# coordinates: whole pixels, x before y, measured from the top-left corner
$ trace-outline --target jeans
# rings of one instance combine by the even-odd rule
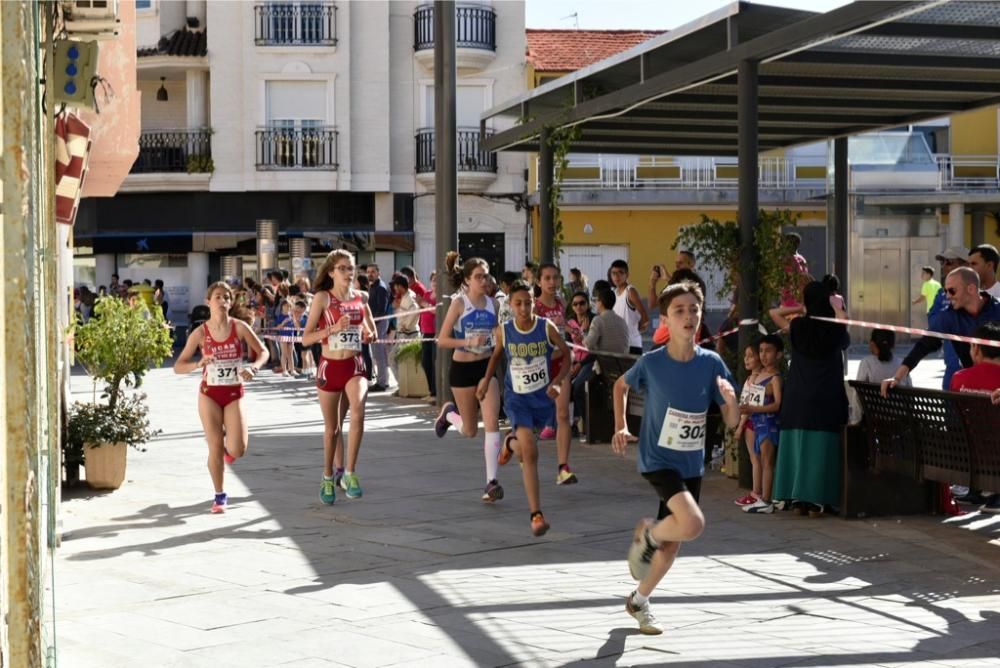
[[[384,387],[388,387],[389,381],[388,346],[383,343],[376,343],[372,348],[372,354],[376,367],[376,383]],[[389,320],[381,320],[376,322],[379,342],[384,341],[387,335],[389,324]]]
[[[584,361],[581,366],[580,370],[571,382],[572,398],[574,410],[573,414],[574,418],[583,418],[585,414],[586,398],[586,382],[593,377],[594,358],[591,358]]]

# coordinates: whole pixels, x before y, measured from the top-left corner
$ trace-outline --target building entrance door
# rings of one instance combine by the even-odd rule
[[[901,262],[905,240],[899,239],[872,247],[866,243],[863,254],[862,279],[857,301],[857,306],[861,319],[885,324],[907,324],[908,308],[904,308],[902,301],[903,290],[909,282],[903,272]]]

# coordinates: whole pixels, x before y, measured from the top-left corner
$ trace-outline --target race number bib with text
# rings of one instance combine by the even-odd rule
[[[704,448],[705,443],[707,411],[699,413],[684,412],[674,408],[668,408],[659,437],[658,446],[684,452],[696,451]]]
[[[328,340],[328,348],[330,352],[343,351],[359,352],[361,349],[361,326],[351,325],[347,329],[331,334]]]
[[[206,379],[208,386],[220,386],[237,385],[243,382],[241,374],[243,364],[241,360],[216,360],[208,365],[207,370]]]
[[[753,406],[763,406],[766,393],[766,386],[755,384],[750,384],[745,387],[741,403]]]
[[[529,361],[517,363],[520,360],[512,360],[510,367],[512,386],[515,392],[519,394],[529,394],[544,388],[549,384],[548,363],[546,357],[540,356]]]
[[[485,329],[469,328],[464,331],[464,338],[469,339],[476,337],[484,337],[484,344],[476,346],[466,346],[466,349],[471,352],[478,353],[488,352],[492,351],[494,345],[492,337],[493,329]]]

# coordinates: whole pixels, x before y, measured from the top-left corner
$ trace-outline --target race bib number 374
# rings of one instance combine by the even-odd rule
[[[706,432],[706,420],[707,412],[694,413],[682,411],[674,408],[669,408],[666,414],[657,445],[665,448],[685,452],[696,451],[704,448]]]

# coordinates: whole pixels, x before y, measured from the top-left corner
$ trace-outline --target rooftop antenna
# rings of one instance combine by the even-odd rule
[[[578,13],[574,11],[574,13],[560,18],[561,22],[562,20],[573,19],[574,21],[574,28],[579,30],[579,24]]]

